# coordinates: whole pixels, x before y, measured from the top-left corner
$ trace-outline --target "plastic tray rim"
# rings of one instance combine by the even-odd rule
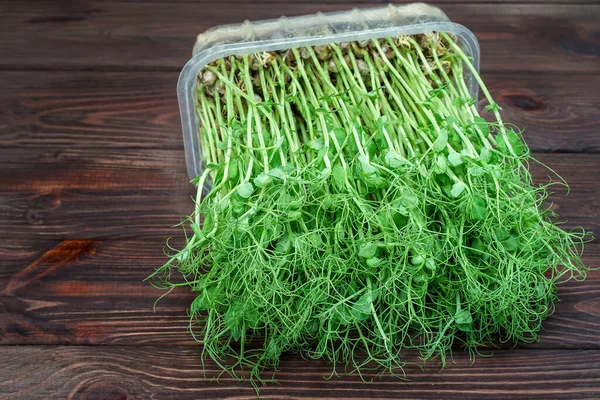
[[[219,44],[201,50],[186,63],[181,72],[178,80],[177,89],[184,143],[187,169],[190,180],[196,178],[203,170],[200,157],[198,136],[199,122],[196,112],[194,88],[198,72],[211,61],[231,55],[255,53],[266,51],[274,51],[294,47],[312,46],[321,44],[409,35],[437,32],[444,32],[457,35],[462,41],[465,53],[473,58],[473,65],[478,72],[480,51],[479,44],[473,33],[462,25],[448,21],[437,21],[406,25],[400,25],[392,27],[377,28],[361,31],[337,33],[320,36],[303,36],[291,38],[276,38],[246,42]],[[476,99],[478,91],[477,83],[471,78],[467,83],[472,96]]]

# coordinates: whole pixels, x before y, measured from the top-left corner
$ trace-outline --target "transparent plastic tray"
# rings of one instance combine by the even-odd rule
[[[452,22],[441,9],[422,3],[414,3],[405,5],[396,5],[367,9],[355,9],[347,11],[315,14],[290,18],[282,17],[277,19],[213,27],[200,34],[193,49],[193,56],[185,65],[180,75],[177,87],[184,142],[187,168],[190,179],[197,177],[204,169],[199,145],[199,119],[196,112],[195,87],[198,72],[211,61],[228,56],[279,50],[295,47],[313,46],[320,44],[343,42],[434,32],[447,32],[455,35],[459,45],[472,60],[475,69],[479,71],[479,45],[473,33],[463,26]],[[473,98],[477,96],[478,88],[474,79],[466,72],[465,80]]]

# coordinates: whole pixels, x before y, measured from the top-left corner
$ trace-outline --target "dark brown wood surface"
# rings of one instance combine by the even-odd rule
[[[216,383],[217,367],[200,363],[201,346],[188,335],[186,309],[194,295],[181,287],[152,308],[158,292],[142,280],[165,261],[163,246],[167,237],[180,244],[184,233],[173,225],[192,210],[193,187],[188,183],[175,91],[178,72],[189,56],[197,32],[218,24],[378,5],[381,1],[216,1],[18,1],[0,0],[0,273],[0,399],[254,398],[254,389],[225,375]],[[537,159],[552,167],[571,184],[571,193],[557,186],[551,200],[566,228],[580,226],[600,233],[600,1],[438,1],[450,18],[474,31],[482,46],[482,75],[501,106],[504,118],[525,129],[526,138]],[[562,284],[555,314],[546,321],[538,343],[496,349],[492,358],[480,358],[470,367],[466,353],[456,352],[456,364],[441,373],[433,362],[424,372],[414,365],[406,368],[410,381],[367,375],[374,382],[364,385],[357,376],[340,373],[340,377],[324,380],[332,368],[321,361],[305,361],[288,354],[282,363],[278,384],[261,388],[261,398],[479,398],[567,399],[600,398],[600,270],[590,272],[586,281]],[[588,266],[600,267],[600,239],[586,246],[584,260]],[[547,174],[539,166],[531,165],[536,180],[543,181]]]
[[[331,373],[331,367],[323,362],[303,360],[297,357],[285,356],[285,369],[278,374],[278,384],[261,387],[261,398],[272,399],[318,398],[323,399],[444,399],[453,398],[478,400],[490,398],[509,399],[598,399],[600,361],[595,350],[497,350],[493,358],[481,358],[471,368],[465,353],[455,354],[456,364],[440,373],[434,366],[423,372],[416,365],[404,368],[411,380],[398,382],[398,378],[367,373],[362,377],[372,383],[363,383],[357,375],[343,375],[326,380]],[[254,390],[246,384],[237,382],[228,376],[222,376],[217,382],[218,369],[209,362],[203,367],[198,357],[199,346],[129,346],[125,347],[75,346],[9,346],[0,355],[0,372],[5,379],[0,384],[0,394],[6,388],[10,388],[13,398],[132,399],[142,398],[163,399],[217,399],[221,398],[240,399],[257,398]]]

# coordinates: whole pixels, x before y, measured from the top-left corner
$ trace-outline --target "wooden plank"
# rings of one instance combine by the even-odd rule
[[[3,150],[0,164],[0,238],[25,238],[35,235],[47,239],[93,239],[139,237],[167,237],[181,232],[171,227],[193,211],[191,196],[195,195],[195,188],[189,184],[182,150],[154,150],[122,149],[117,152],[98,148],[53,150],[16,148]],[[538,158],[559,173],[571,186],[570,196],[564,196],[566,189],[557,186],[551,200],[562,221],[568,221],[566,228],[579,225],[596,232],[600,231],[600,197],[598,197],[600,169],[600,155],[538,154]],[[547,172],[540,165],[532,164],[532,173],[541,181],[547,180]]]
[[[178,71],[189,58],[196,35],[215,25],[262,19],[309,14],[319,11],[327,12],[374,5],[372,1],[327,3],[273,2],[267,8],[260,2],[243,2],[235,1],[171,3],[160,2],[144,3],[130,2],[124,3],[96,0],[66,5],[62,3],[37,0],[7,4],[1,13],[0,24],[4,29],[0,46],[0,68],[19,69],[76,69],[87,68],[134,69],[145,68],[150,70],[163,69]],[[594,72],[600,68],[598,40],[600,7],[593,4],[440,4],[453,21],[464,25],[473,30],[482,44],[482,71],[581,71]]]
[[[154,345],[196,345],[188,331],[188,320],[186,312],[195,295],[186,288],[179,288],[157,303],[156,312],[152,310],[154,301],[163,293],[142,281],[155,269],[162,265],[167,259],[163,253],[164,240],[160,238],[145,240],[79,240],[49,241],[36,239],[5,240],[0,250],[0,302],[2,306],[0,316],[0,343],[13,345],[34,344]],[[587,348],[600,349],[600,270],[590,271],[585,282],[569,282],[559,286],[560,301],[557,305],[555,314],[545,321],[540,343],[519,346],[533,348]],[[600,267],[600,242],[587,245],[584,254],[584,263],[591,267]],[[182,241],[178,236],[172,245],[181,245]]]
[[[136,72],[21,72],[1,71],[0,76],[0,147],[54,147],[58,148],[93,147],[182,148],[183,144],[176,92],[178,73]]]
[[[341,398],[348,399],[429,399],[450,398],[473,399],[589,399],[600,397],[600,352],[596,350],[578,351],[547,350],[543,351],[519,350],[497,351],[493,358],[479,358],[471,368],[468,364],[468,357],[461,353],[456,356],[457,364],[440,373],[435,366],[423,372],[416,366],[408,366],[405,371],[410,380],[404,381],[388,375],[378,376],[374,373],[365,373],[364,380],[374,380],[369,384],[362,382],[358,376],[342,374],[339,378],[323,379],[330,374],[331,367],[323,362],[302,360],[292,356],[286,356],[277,375],[278,383],[261,387],[260,397],[267,399],[289,399],[294,398],[327,399]],[[219,382],[202,376],[212,377],[219,372],[211,362],[203,367],[200,361],[200,348],[164,347],[118,347],[44,346],[30,347],[13,346],[0,348],[0,371],[4,379],[0,386],[0,397],[26,399],[53,398],[89,399],[94,398],[167,398],[188,399],[207,398],[250,399],[258,397],[248,382],[237,382],[228,376],[221,376]]]
[[[177,232],[171,227],[179,222],[181,217],[189,214],[193,209],[193,203],[190,197],[194,192],[193,186],[189,184],[182,150],[123,150],[116,152],[101,149],[69,150],[15,149],[3,150],[0,171],[0,224],[8,223],[0,228],[0,237],[26,237],[36,233],[45,238],[89,238],[157,236],[165,237]]]
[[[554,74],[530,74],[508,73],[496,74],[483,72],[482,77],[492,96],[502,109],[501,113],[503,120],[512,123],[524,131],[524,137],[533,152],[600,152],[598,129],[600,122],[600,98],[582,94],[589,91],[595,92],[597,86],[600,91],[600,76],[579,75],[569,76]],[[480,93],[479,107],[482,111],[487,103]],[[480,111],[484,117],[487,112]]]
[[[40,74],[36,72],[4,72],[0,73],[0,111],[0,147],[77,148],[83,147],[136,148],[167,148],[180,149],[183,145],[176,93],[177,74],[168,72],[56,72]],[[600,152],[600,136],[596,133],[600,122],[600,98],[596,95],[600,90],[600,76],[576,74],[563,75],[554,74],[484,73],[483,78],[502,109],[503,118],[525,129],[525,135],[532,151],[575,152]]]

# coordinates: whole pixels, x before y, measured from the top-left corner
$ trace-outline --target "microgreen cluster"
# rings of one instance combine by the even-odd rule
[[[195,212],[189,219],[190,232],[184,248],[175,252],[167,263],[150,277],[161,289],[187,285],[198,295],[189,308],[191,332],[203,343],[203,353],[234,376],[247,369],[253,382],[263,381],[265,369],[276,370],[282,353],[291,351],[332,362],[334,374],[338,368],[361,373],[372,368],[402,376],[405,363],[418,361],[404,358],[407,349],[417,349],[424,361],[437,357],[444,366],[452,347],[462,346],[475,355],[479,346],[501,342],[535,341],[543,320],[554,310],[557,283],[586,276],[580,256],[587,234],[581,230],[567,232],[552,223],[554,214],[544,207],[549,185],[535,186],[527,167],[532,158],[520,132],[502,121],[497,107],[466,55],[448,34],[430,34],[298,48],[230,57],[211,62],[197,77],[197,107],[204,172],[196,180],[198,195]],[[490,123],[480,117],[464,81],[467,72],[479,83],[494,121]],[[207,183],[213,185],[204,197],[201,190]],[[173,273],[184,276],[181,283]]]

